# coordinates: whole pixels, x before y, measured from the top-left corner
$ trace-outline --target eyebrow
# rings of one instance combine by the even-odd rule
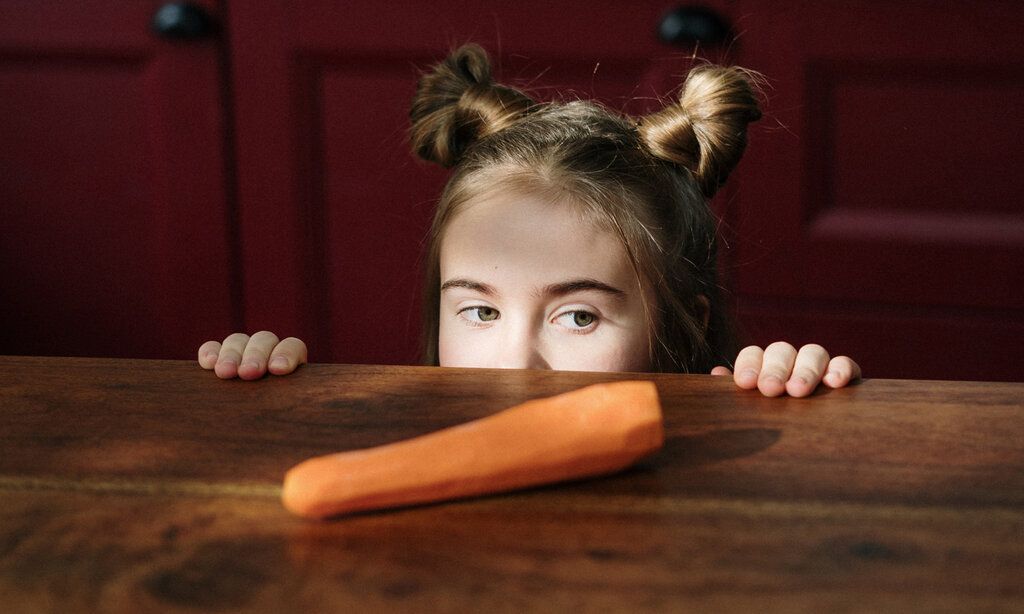
[[[544,287],[540,294],[554,296],[563,296],[583,291],[596,291],[617,299],[624,299],[628,295],[625,291],[602,282],[591,278],[581,278],[553,284]],[[488,296],[493,296],[497,294],[493,287],[484,283],[464,278],[456,278],[444,282],[441,287],[441,292],[453,288],[462,288],[476,291]]]
[[[488,296],[494,296],[496,293],[493,287],[483,283],[463,278],[456,278],[444,282],[441,287],[442,292],[449,289],[456,288],[462,288],[476,291]]]
[[[548,295],[557,296],[563,296],[582,291],[596,291],[610,296],[617,299],[624,299],[626,296],[626,292],[620,289],[591,278],[581,278],[550,285],[544,288],[543,293]]]

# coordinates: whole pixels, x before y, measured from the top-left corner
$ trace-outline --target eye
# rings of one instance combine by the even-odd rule
[[[500,317],[500,313],[496,308],[485,306],[474,306],[464,308],[459,311],[458,314],[473,324],[480,324],[492,322],[496,320]]]
[[[598,320],[598,316],[591,312],[583,310],[574,310],[563,313],[556,317],[556,320],[563,326],[575,333],[586,333],[592,331],[596,326]]]
[[[575,311],[573,314],[573,322],[577,327],[584,328],[595,322],[595,316],[591,313],[583,311]]]

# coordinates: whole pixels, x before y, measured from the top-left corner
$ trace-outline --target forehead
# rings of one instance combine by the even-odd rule
[[[568,201],[556,201],[507,191],[467,202],[449,223],[441,239],[440,261],[442,280],[455,276],[477,277],[481,281],[490,280],[539,285],[583,277],[598,279],[625,289],[635,286],[635,275],[622,242],[612,231],[588,219],[577,205]]]

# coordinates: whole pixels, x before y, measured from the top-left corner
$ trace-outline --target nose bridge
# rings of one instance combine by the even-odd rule
[[[541,345],[539,328],[533,323],[527,320],[521,320],[506,327],[506,333],[503,345],[500,351],[499,367],[504,368],[533,369],[547,369],[551,368],[544,356]]]

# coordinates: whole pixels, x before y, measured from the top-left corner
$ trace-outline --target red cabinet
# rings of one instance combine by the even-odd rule
[[[215,38],[171,42],[153,35],[148,22],[160,3],[28,3],[0,8],[0,200],[5,214],[0,244],[0,352],[190,358],[200,342],[234,330],[267,328],[307,339],[315,361],[409,363],[418,357],[420,247],[445,173],[415,160],[405,144],[406,115],[418,72],[460,41],[479,41],[494,53],[500,79],[527,86],[541,99],[559,94],[595,97],[632,112],[648,108],[678,85],[693,52],[658,41],[656,29],[670,2],[405,3],[229,0],[202,4],[222,27]],[[711,4],[741,35],[726,49],[700,51],[763,71],[769,80],[768,117],[755,128],[748,154],[730,188],[716,200],[729,246],[722,261],[750,340],[815,341],[860,359],[868,375],[1022,380],[1022,207],[1017,201],[1020,121],[1011,113],[1022,91],[1021,11],[1010,3],[938,4],[777,3],[741,0]]]
[[[231,300],[238,275],[232,203],[229,195],[222,48],[215,40],[185,44],[166,42],[150,34],[149,21],[156,6],[142,2],[9,2],[0,7],[0,311],[0,353],[153,357],[189,355],[202,334],[239,325]]]
[[[770,77],[769,117],[755,134],[742,171],[742,195],[729,220],[739,231],[732,268],[740,316],[757,341],[781,337],[802,342],[813,340],[858,358],[869,375],[963,379],[1024,379],[1024,176],[1017,169],[1024,167],[1024,119],[1017,109],[1024,98],[1024,10],[1016,3],[899,2],[891,5],[874,2],[756,2],[741,2],[745,30],[743,62]]]

